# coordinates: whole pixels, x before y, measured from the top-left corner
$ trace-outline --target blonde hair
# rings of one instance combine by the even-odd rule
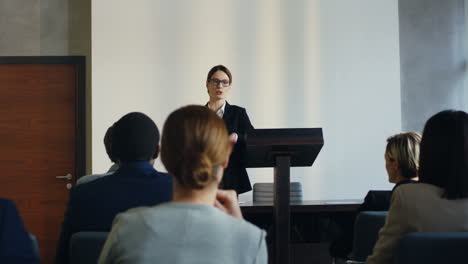
[[[419,133],[413,132],[409,132],[405,133],[402,133],[391,136],[387,139],[387,144],[385,154],[390,160],[396,160],[398,163],[400,172],[403,177],[410,179],[418,176],[419,164],[419,159],[421,136]]]
[[[161,144],[161,159],[169,173],[173,175],[178,184],[183,187],[193,189],[202,189],[216,180],[215,174],[219,166],[228,160],[231,149],[231,145],[229,142],[228,133],[224,121],[208,108],[203,106],[189,105],[176,110],[169,115],[164,125]]]

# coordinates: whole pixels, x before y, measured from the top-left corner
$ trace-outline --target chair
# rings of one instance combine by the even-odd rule
[[[350,256],[351,260],[347,263],[354,263],[365,262],[367,258],[371,254],[375,244],[378,238],[378,233],[380,229],[384,226],[387,213],[386,211],[362,211],[357,217],[355,222],[354,233],[353,249]]]
[[[70,245],[70,264],[80,264],[97,263],[100,253],[108,236],[108,232],[79,232],[72,235]]]
[[[438,263],[466,263],[468,260],[468,232],[416,232],[406,234],[401,238],[398,250],[397,259],[399,264],[412,264],[423,263],[427,264]]]

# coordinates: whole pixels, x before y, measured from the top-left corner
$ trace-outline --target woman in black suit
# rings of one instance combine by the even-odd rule
[[[206,86],[209,96],[209,101],[206,106],[215,112],[224,120],[229,134],[232,141],[236,142],[232,153],[230,157],[229,164],[225,170],[223,180],[220,187],[224,189],[233,189],[239,194],[250,191],[251,186],[245,166],[244,155],[245,157],[245,134],[253,128],[245,109],[235,105],[231,105],[225,100],[231,88],[232,80],[232,74],[224,65],[216,65],[208,73],[206,82]]]

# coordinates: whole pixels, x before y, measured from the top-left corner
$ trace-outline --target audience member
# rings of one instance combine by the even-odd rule
[[[100,256],[99,263],[176,263],[180,264],[189,263],[220,264],[239,263],[267,263],[267,252],[265,238],[266,233],[257,227],[243,220],[235,191],[217,190],[223,175],[223,168],[227,167],[232,147],[225,124],[214,112],[203,106],[188,106],[177,110],[168,117],[163,129],[161,158],[166,168],[173,176],[174,198],[172,202],[153,207],[137,208],[118,215],[114,221],[113,227]]]
[[[99,174],[87,175],[83,176],[77,180],[76,185],[77,185],[89,182],[97,179],[103,177],[108,176],[114,173],[119,167],[117,160],[114,157],[112,153],[111,141],[112,139],[112,127],[113,126],[109,127],[105,135],[104,139],[104,143],[107,155],[113,163],[107,172],[103,174]]]
[[[82,231],[110,231],[113,219],[119,213],[138,206],[152,206],[172,199],[172,179],[170,175],[158,172],[153,168],[153,164],[159,153],[159,131],[154,122],[147,116],[141,113],[129,113],[115,123],[112,130],[112,154],[120,162],[120,168],[112,175],[100,178],[88,183],[74,187],[71,191],[60,238],[58,245],[56,259],[56,263],[69,263],[69,254],[68,250],[71,234]]]
[[[25,229],[16,207],[12,201],[5,199],[0,199],[0,263],[23,264],[34,264],[39,263],[38,257],[34,251],[32,241]]]
[[[385,161],[385,166],[389,182],[396,184],[391,191],[369,191],[357,212],[350,214],[340,214],[336,217],[336,221],[340,227],[340,233],[337,239],[330,245],[330,254],[334,257],[347,259],[352,250],[354,237],[354,227],[356,216],[363,211],[388,211],[389,209],[392,194],[397,187],[403,184],[417,182],[418,176],[420,146],[421,136],[415,132],[407,132],[390,136],[387,140],[387,144],[384,155]]]
[[[371,256],[367,259],[367,263],[389,264],[394,262],[399,241],[402,235],[411,232],[445,232],[468,231],[468,114],[462,111],[441,111],[429,119],[424,128],[420,150],[420,165],[419,174],[420,184],[408,184],[398,187],[393,194],[391,204],[385,225],[380,231],[378,240]]]

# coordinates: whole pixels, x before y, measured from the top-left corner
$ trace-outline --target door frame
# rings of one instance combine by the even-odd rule
[[[86,77],[86,56],[0,56],[0,64],[70,64],[75,65],[76,72],[75,81],[76,88],[75,91],[75,133],[76,137],[75,144],[75,170],[73,179],[73,183],[75,183],[79,176],[85,175],[86,171],[86,109],[85,95]]]

